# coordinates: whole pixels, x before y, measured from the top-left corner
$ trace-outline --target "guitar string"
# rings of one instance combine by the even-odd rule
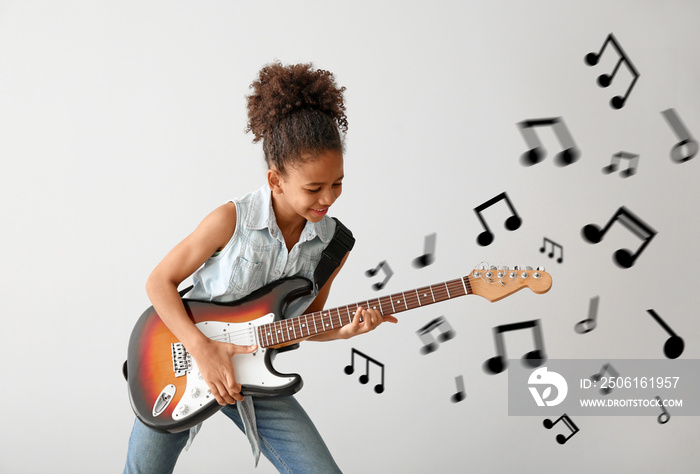
[[[423,298],[428,296],[427,290],[431,290],[429,304],[468,294],[464,292],[463,280],[468,280],[468,277],[457,279],[432,285],[348,305],[344,309],[340,307],[313,313],[309,313],[298,317],[283,321],[288,330],[296,334],[295,321],[303,317],[312,317],[314,322],[319,322],[318,316],[322,325],[327,325],[326,320],[330,321],[332,326],[333,318],[337,318],[340,323],[339,327],[349,324],[352,320],[351,314],[360,306],[372,306],[369,302],[376,301],[381,313],[385,314],[382,307],[392,304],[392,299],[402,296],[402,300],[396,300],[405,307],[390,313],[413,309],[422,306],[421,297],[418,291],[424,290]],[[213,335],[210,339],[242,345],[252,344],[256,330],[265,326],[274,327],[276,323],[282,323],[282,320],[251,328],[245,328]],[[299,323],[299,331],[302,337],[311,337],[311,328],[307,321],[303,324]],[[271,339],[276,339],[275,343],[285,343],[295,338],[287,339],[277,329],[277,333],[268,333]],[[347,323],[343,323],[343,318],[349,319]],[[317,334],[325,331],[313,330]],[[305,327],[309,334],[304,336]],[[337,316],[331,314],[335,311]],[[341,310],[345,315],[341,315]],[[354,309],[350,310],[351,305]]]

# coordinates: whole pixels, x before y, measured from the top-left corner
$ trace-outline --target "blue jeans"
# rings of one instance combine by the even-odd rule
[[[254,399],[255,410],[262,454],[273,463],[279,472],[295,473],[337,473],[341,472],[313,423],[301,406],[292,395],[288,397],[263,397]],[[135,423],[130,438],[124,474],[149,474],[172,473],[178,458],[189,437],[189,430],[177,433],[163,433],[152,430],[137,419]],[[244,429],[236,405],[227,405],[222,410],[240,429]],[[240,461],[253,463],[251,451],[246,448],[244,456],[251,457]]]

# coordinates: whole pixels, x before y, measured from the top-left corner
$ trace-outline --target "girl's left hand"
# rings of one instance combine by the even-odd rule
[[[362,334],[366,333],[376,328],[383,322],[397,323],[398,319],[391,315],[383,316],[377,309],[364,309],[363,307],[359,307],[355,314],[351,323],[344,326],[339,330],[339,336],[347,339]]]

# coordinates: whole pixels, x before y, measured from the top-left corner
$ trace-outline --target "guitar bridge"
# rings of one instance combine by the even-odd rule
[[[171,347],[173,366],[175,377],[180,377],[186,375],[192,366],[191,358],[188,352],[182,343],[172,343]]]

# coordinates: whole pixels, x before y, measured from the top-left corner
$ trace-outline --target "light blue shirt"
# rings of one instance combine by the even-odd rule
[[[288,252],[282,233],[278,227],[272,206],[270,188],[266,185],[256,191],[234,201],[237,213],[236,227],[233,235],[223,249],[210,258],[193,275],[194,288],[187,294],[187,298],[223,302],[236,301],[266,284],[287,276],[301,276],[313,281],[313,275],[322,253],[334,234],[336,222],[326,215],[318,224],[307,221],[298,241]],[[311,294],[301,298],[291,304],[286,317],[294,317],[300,315],[313,300],[317,294],[316,290]]]

